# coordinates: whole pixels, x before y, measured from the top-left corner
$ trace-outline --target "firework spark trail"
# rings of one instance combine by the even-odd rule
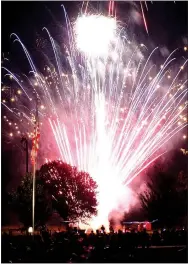
[[[142,11],[143,22],[144,21],[145,28],[148,35],[149,35],[148,26],[147,26],[146,18],[145,18],[144,10],[143,10],[142,1],[140,1],[141,11]],[[147,4],[146,4],[146,8],[147,8]],[[145,3],[147,3],[145,2]]]
[[[129,44],[126,33],[122,38],[122,31],[117,28],[114,33],[115,21],[109,23],[108,18],[97,16],[91,16],[89,22],[100,19],[113,28],[111,34],[109,28],[107,34],[108,41],[104,42],[106,46],[102,46],[102,52],[98,55],[94,44],[86,47],[86,53],[84,53],[85,43],[83,39],[79,39],[79,48],[83,51],[80,53],[76,46],[77,40],[74,39],[75,30],[71,25],[66,15],[69,43],[66,48],[67,62],[71,69],[69,73],[63,71],[59,54],[55,42],[47,29],[45,29],[50,39],[55,58],[57,70],[54,77],[53,72],[49,67],[47,71],[48,77],[38,71],[27,49],[18,37],[14,34],[17,40],[21,45],[29,61],[36,85],[29,79],[29,88],[24,84],[8,69],[4,68],[25,93],[18,101],[17,107],[22,113],[26,106],[19,106],[23,98],[27,100],[30,116],[24,113],[23,118],[32,123],[33,111],[33,103],[32,98],[37,95],[44,107],[43,112],[39,112],[42,120],[44,133],[48,130],[48,126],[52,130],[54,137],[51,141],[55,141],[62,160],[83,170],[89,172],[98,184],[98,215],[91,224],[95,228],[102,224],[108,225],[108,217],[113,208],[117,208],[119,203],[128,192],[126,186],[149,166],[154,161],[168,150],[168,143],[171,138],[185,127],[187,123],[184,119],[177,125],[180,118],[187,106],[184,102],[187,89],[178,90],[169,96],[179,80],[182,67],[167,86],[166,81],[166,75],[170,66],[174,62],[173,51],[168,57],[159,71],[153,72],[152,56],[158,51],[156,47],[147,58],[144,52],[148,49],[143,45]],[[18,110],[3,103],[6,109],[18,117]],[[89,32],[82,32],[81,37],[88,36]],[[84,15],[83,19],[87,21],[88,16]],[[187,79],[181,85],[186,86]],[[109,38],[113,45],[108,45]],[[45,136],[40,144],[45,143]],[[78,17],[79,24],[82,17]],[[96,28],[94,33],[98,34]],[[181,66],[185,67],[186,62]],[[100,38],[95,41],[100,42]],[[84,42],[84,47],[80,46]],[[80,26],[76,28],[80,30]]]

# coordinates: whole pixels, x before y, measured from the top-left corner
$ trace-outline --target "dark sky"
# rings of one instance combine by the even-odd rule
[[[41,34],[43,26],[45,26],[50,29],[50,32],[55,35],[59,33],[57,29],[57,22],[63,26],[65,25],[63,11],[61,4],[63,3],[70,17],[75,17],[82,4],[81,2],[23,2],[8,2],[2,2],[2,32],[2,52],[10,52],[11,56],[15,52],[14,45],[9,35],[13,32],[17,34],[26,45],[31,52],[35,42],[37,34]],[[149,30],[149,38],[146,33],[143,26],[136,30],[138,35],[140,33],[145,34],[145,38],[150,40],[157,45],[167,46],[170,50],[179,47],[183,47],[182,37],[185,37],[188,32],[188,22],[187,18],[188,8],[188,1],[181,2],[177,1],[176,3],[172,2],[148,2],[148,12],[145,8],[145,13]],[[6,147],[4,142],[2,142],[2,190],[6,191],[6,186],[11,182],[9,181],[16,182],[19,177],[20,179],[19,162],[15,158],[16,155],[22,158],[22,154],[18,154],[17,148],[13,148],[5,151]],[[120,20],[126,21],[127,12],[132,4],[130,4],[123,2],[116,2],[117,15]],[[92,2],[93,10],[99,10],[103,11],[107,9],[108,2]],[[139,2],[137,2],[137,8],[140,10]],[[15,170],[16,172],[19,175],[15,175]]]

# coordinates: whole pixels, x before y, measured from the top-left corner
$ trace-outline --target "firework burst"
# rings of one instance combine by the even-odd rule
[[[3,67],[9,80],[9,86],[3,86],[2,103],[7,113],[4,120],[9,127],[15,127],[9,133],[9,138],[26,131],[30,138],[34,119],[35,99],[40,100],[39,115],[41,123],[41,146],[46,147],[47,143],[56,144],[60,156],[62,160],[83,170],[89,172],[98,184],[98,216],[92,221],[92,226],[96,228],[101,224],[108,224],[108,217],[113,208],[117,208],[122,200],[130,198],[129,184],[159,157],[168,151],[169,141],[187,125],[187,118],[184,113],[187,106],[186,95],[187,80],[182,80],[182,72],[186,66],[186,60],[177,71],[170,74],[174,60],[174,51],[167,57],[161,67],[152,63],[152,57],[158,55],[157,47],[150,54],[144,44],[137,44],[129,40],[127,32],[120,28],[115,18],[98,15],[79,16],[72,27],[66,15],[67,21],[67,31],[69,41],[64,51],[67,70],[63,68],[59,49],[49,32],[45,28],[50,40],[56,62],[54,66],[46,66],[43,73],[37,69],[27,49],[17,35],[13,34],[14,39],[21,45],[30,64],[32,77],[21,78],[16,74]],[[48,159],[52,159],[49,153]],[[127,205],[123,209],[128,209]]]

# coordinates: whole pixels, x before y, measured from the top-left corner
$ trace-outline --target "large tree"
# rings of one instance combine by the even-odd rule
[[[54,162],[47,163],[42,166],[40,170],[40,176],[44,183],[48,191],[51,195],[53,199],[53,206],[64,220],[65,221],[75,221],[87,219],[96,214],[96,208],[97,204],[96,195],[96,190],[97,186],[95,181],[92,179],[88,173],[82,171],[78,171],[77,168],[67,164],[60,161],[52,161]]]
[[[19,219],[21,223],[23,223],[26,228],[33,225],[32,224],[32,204],[33,182],[33,177],[31,173],[29,173],[23,177],[20,184],[15,191],[9,193],[9,203],[13,211],[18,214]],[[36,182],[35,201],[35,225],[37,226],[45,225],[52,212],[51,199],[51,198],[48,194],[44,188],[43,182],[40,179],[37,172]]]
[[[146,216],[148,220],[159,219],[160,223],[165,226],[172,226],[179,223],[182,218],[186,216],[187,210],[186,202],[187,189],[187,185],[185,184],[187,180],[186,174],[182,171],[178,174],[177,172],[173,173],[171,169],[167,169],[162,166],[163,165],[157,164],[148,176],[146,184],[146,188],[145,192],[140,195],[140,200]]]

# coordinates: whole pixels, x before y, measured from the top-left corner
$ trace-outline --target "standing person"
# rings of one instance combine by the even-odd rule
[[[149,236],[147,232],[146,233],[146,229],[145,228],[141,234],[141,242],[142,248],[146,248],[147,247],[148,249],[149,245]]]
[[[103,224],[101,227],[102,234],[103,233],[105,233],[105,228]]]

